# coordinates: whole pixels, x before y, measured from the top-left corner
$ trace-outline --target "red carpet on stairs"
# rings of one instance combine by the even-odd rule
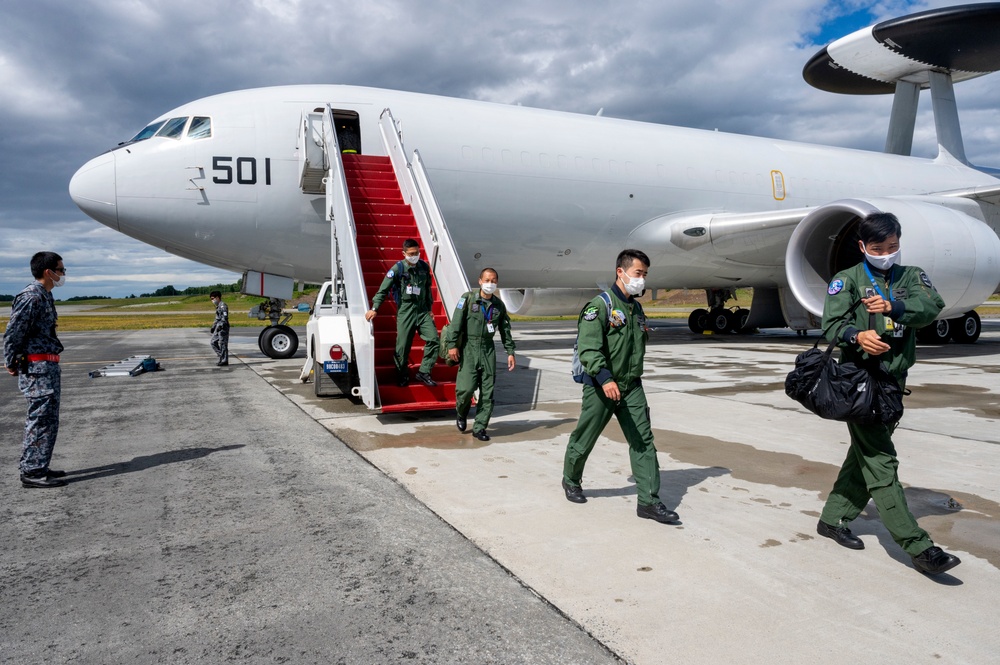
[[[402,258],[402,242],[408,238],[421,239],[410,206],[404,203],[388,157],[344,154],[342,158],[357,231],[357,244],[368,297],[370,302],[389,269]],[[396,311],[394,302],[388,301],[383,304],[374,320],[375,352],[375,373],[383,413],[448,409],[455,409],[455,380],[457,369],[439,361],[432,370],[432,377],[439,385],[428,387],[412,379],[410,385],[400,388],[393,357],[396,338]],[[441,300],[436,281],[432,289],[434,323],[439,332],[447,322],[446,306]],[[409,360],[412,377],[420,363],[423,353],[423,341],[417,335]],[[422,247],[422,258],[427,259],[426,248]]]

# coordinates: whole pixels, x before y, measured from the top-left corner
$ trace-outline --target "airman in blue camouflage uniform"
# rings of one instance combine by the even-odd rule
[[[64,285],[66,272],[61,256],[52,252],[38,252],[31,259],[31,272],[36,281],[24,288],[14,299],[9,322],[4,337],[4,361],[7,372],[18,377],[18,387],[29,402],[23,440],[23,450],[20,462],[21,483],[26,487],[58,487],[66,484],[64,471],[53,470],[49,466],[59,427],[59,409],[61,394],[59,355],[64,347],[56,336],[57,316],[51,291],[53,287]]]
[[[228,366],[228,343],[230,327],[228,316],[228,307],[222,300],[220,291],[211,291],[210,298],[216,308],[216,317],[211,328],[212,337],[211,340],[211,345],[218,357],[217,366]]]

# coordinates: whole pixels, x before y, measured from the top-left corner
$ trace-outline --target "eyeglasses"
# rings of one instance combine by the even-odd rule
[[[55,268],[50,270],[54,271],[52,272],[57,272],[62,274],[65,275],[66,273],[66,269],[64,268]]]

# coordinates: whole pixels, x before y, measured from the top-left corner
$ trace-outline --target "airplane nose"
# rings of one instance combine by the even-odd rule
[[[82,211],[97,221],[116,230],[119,228],[116,200],[115,159],[113,152],[109,151],[89,161],[78,170],[71,179],[69,186],[70,196]]]

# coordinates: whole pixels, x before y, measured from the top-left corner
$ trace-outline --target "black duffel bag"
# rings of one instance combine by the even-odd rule
[[[818,350],[819,339],[812,348],[798,355],[795,361],[795,368],[786,376],[785,393],[821,418],[863,424],[893,424],[901,418],[903,411],[903,391],[882,363],[873,358],[871,368],[862,367],[852,362],[838,363],[831,355],[837,343],[838,333],[825,351]],[[860,299],[851,309],[846,317],[860,304]]]

